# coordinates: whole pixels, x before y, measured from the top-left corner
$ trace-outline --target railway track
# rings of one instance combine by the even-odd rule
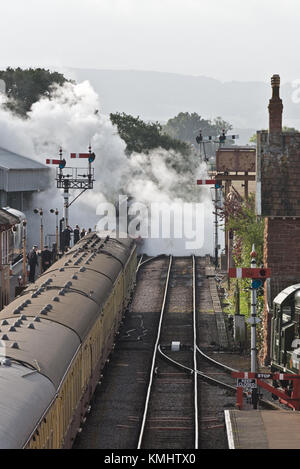
[[[169,258],[169,266],[166,280],[159,324],[154,350],[142,421],[137,448],[163,448],[198,449],[201,439],[199,435],[199,405],[201,401],[198,391],[198,378],[214,386],[218,386],[232,393],[236,392],[236,388],[224,380],[217,379],[200,370],[200,363],[204,360],[209,363],[210,369],[216,367],[222,370],[222,376],[235,370],[232,368],[214,360],[204,353],[198,346],[197,332],[198,328],[196,266],[196,259],[193,255],[189,261],[185,258],[185,262],[191,262],[190,273],[185,268],[185,298],[191,298],[190,304],[186,301],[186,306],[184,324],[180,321],[180,312],[172,310],[172,281],[173,288],[177,288],[177,281],[182,273],[174,264],[183,262],[183,259],[178,259],[174,262],[172,257]],[[182,287],[181,285],[181,295],[183,295]],[[174,351],[177,346],[178,350]]]
[[[129,311],[124,320],[114,352],[92,406],[92,411],[88,417],[87,422],[76,444],[75,448],[172,449],[226,448],[224,428],[224,406],[234,407],[235,403],[235,390],[230,373],[230,367],[224,368],[221,363],[213,363],[210,358],[216,348],[217,337],[215,320],[210,297],[208,282],[205,275],[205,259],[192,257],[174,258],[161,256],[154,258],[140,257],[137,268],[138,280],[136,293]]]
[[[197,380],[193,373],[187,373],[173,368],[173,364],[166,361],[161,353],[161,347],[165,350],[169,350],[169,355],[180,353],[180,361],[193,369],[195,360],[194,347],[196,340],[195,302],[192,300],[192,309],[187,305],[178,312],[172,303],[172,290],[177,288],[178,279],[182,276],[182,260],[170,256],[156,340],[152,360],[145,404],[137,448],[198,448],[198,411]],[[191,257],[191,281],[184,287],[188,296],[195,297],[194,264],[195,260]],[[185,271],[185,281],[187,282],[187,275]],[[173,349],[180,348],[180,352]],[[168,437],[171,432],[172,438]]]

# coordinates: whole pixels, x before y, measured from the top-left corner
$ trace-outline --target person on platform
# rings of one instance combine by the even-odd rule
[[[67,226],[63,231],[62,233],[63,237],[63,249],[64,253],[67,247],[68,249],[70,246],[71,236],[71,232],[73,231],[70,226]]]
[[[52,253],[48,248],[48,246],[45,246],[44,249],[41,254],[41,258],[42,268],[43,272],[49,268],[52,262]]]
[[[80,229],[78,225],[77,224],[74,230],[74,245],[79,241],[80,237]]]
[[[28,254],[28,256],[27,256],[30,269],[29,276],[29,282],[32,282],[32,284],[35,280],[35,271],[36,267],[38,264],[38,260],[37,249],[38,249],[36,245],[34,245],[30,252]]]
[[[84,228],[83,227],[80,234],[80,238],[83,238],[85,236],[86,232]]]

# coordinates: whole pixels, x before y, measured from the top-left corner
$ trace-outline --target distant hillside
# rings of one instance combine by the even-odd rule
[[[123,112],[138,116],[145,120],[157,120],[163,123],[180,112],[196,112],[205,118],[212,118],[220,116],[227,121],[231,122],[235,129],[244,129],[247,135],[251,133],[253,129],[267,128],[268,122],[267,106],[271,95],[271,87],[267,83],[259,82],[227,82],[223,83],[217,80],[201,76],[197,77],[168,73],[140,71],[97,70],[69,69],[70,77],[78,81],[89,80],[92,85],[99,95],[104,113],[117,112]],[[294,91],[290,84],[284,84],[281,88],[281,95],[284,105],[284,124],[289,126],[300,127],[299,109],[300,104],[294,104],[291,98]]]

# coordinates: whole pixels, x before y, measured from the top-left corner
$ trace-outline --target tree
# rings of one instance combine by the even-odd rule
[[[196,145],[196,138],[200,130],[201,130],[203,137],[208,136],[212,136],[219,137],[224,129],[226,133],[233,128],[229,123],[225,121],[220,117],[215,118],[213,121],[204,119],[199,115],[197,113],[181,112],[176,117],[169,119],[167,123],[163,128],[163,132],[166,134],[190,144]],[[217,147],[212,143],[209,149],[207,150],[209,155],[213,155]]]
[[[220,211],[221,217],[226,220],[226,229],[232,231],[234,236],[233,253],[234,262],[237,267],[251,267],[251,254],[253,243],[255,246],[255,251],[257,254],[257,266],[259,267],[263,261],[264,235],[264,219],[257,219],[255,208],[255,195],[251,193],[247,201],[234,190],[232,190],[231,195],[224,203],[224,207]],[[236,279],[234,285],[239,294],[238,300],[235,291],[230,291],[230,297],[233,303],[239,300],[240,313],[248,317],[251,315],[251,288],[252,280],[246,279]],[[257,307],[256,311],[258,316],[262,316],[264,307],[264,286],[257,289]],[[263,321],[257,327],[257,344],[258,350],[262,349],[264,332],[263,327]]]
[[[51,87],[54,83],[61,85],[67,81],[69,81],[62,74],[39,68],[35,69],[30,68],[24,70],[20,68],[13,69],[9,67],[4,71],[0,71],[0,79],[4,80],[6,87],[6,92],[9,99],[6,105],[7,108],[21,116],[25,117],[28,111],[30,111],[32,104],[39,100],[43,96],[49,96],[51,93]]]
[[[126,143],[126,153],[129,155],[134,152],[141,152],[146,153],[155,148],[161,147],[166,150],[173,150],[186,155],[190,152],[190,148],[188,144],[177,139],[171,137],[162,133],[162,127],[160,123],[156,122],[146,123],[138,117],[134,117],[124,113],[111,113],[110,118],[112,123],[117,126],[118,132],[120,136]]]
[[[224,207],[219,212],[222,219],[225,219],[226,223],[226,229],[231,231],[234,235],[234,245],[233,254],[235,263],[237,267],[250,267],[251,254],[253,243],[257,254],[257,265],[261,264],[263,260],[264,232],[264,219],[257,219],[255,207],[255,195],[250,193],[248,200],[246,200],[233,189],[228,198],[224,202]]]

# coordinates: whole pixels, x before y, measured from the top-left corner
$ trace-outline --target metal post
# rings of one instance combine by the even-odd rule
[[[50,209],[50,213],[51,213],[55,214],[56,218],[56,245],[55,260],[57,260],[58,256],[59,249],[58,242],[58,237],[59,229],[58,225],[59,221],[58,218],[59,212],[57,208],[54,210],[55,209]]]
[[[257,294],[257,290],[251,286],[251,372],[257,373],[256,372],[256,312]],[[256,256],[255,247],[253,244],[251,255],[251,268],[256,268]]]
[[[42,208],[40,212],[41,222],[41,229],[40,227],[41,233],[41,251],[43,251],[43,213]]]
[[[91,173],[92,173],[91,168],[91,162],[89,157],[88,170],[88,182],[90,186],[92,178]],[[89,145],[89,154],[91,158],[91,145]]]
[[[257,318],[256,317],[257,295],[257,291],[253,284],[251,286],[251,372],[256,373],[257,371],[257,367],[256,363],[257,359],[256,354],[256,322]],[[256,257],[257,255],[255,251],[255,247],[253,244],[251,255],[251,268],[256,268]],[[252,388],[252,403],[255,410],[257,407],[257,388]]]
[[[69,224],[69,192],[68,187],[65,186],[64,193],[63,198],[64,196],[64,228],[66,228]],[[66,183],[68,182],[67,180]]]
[[[42,208],[38,209],[37,208],[33,210],[33,212],[40,215],[40,235],[41,239],[40,248],[40,252],[42,253],[44,247],[43,238],[43,210]],[[41,261],[40,268],[40,273],[42,273],[42,263]]]
[[[58,243],[58,234],[59,230],[58,225],[58,217],[59,213],[57,209],[55,213],[56,215],[56,260],[58,257],[58,252],[59,248]]]
[[[23,224],[23,286],[25,286],[27,282],[27,272],[26,265],[27,267],[26,249],[26,222],[24,219]]]
[[[238,280],[236,280],[235,293],[234,291],[235,303],[235,313],[236,315],[240,315],[240,292],[239,287]]]
[[[244,192],[245,200],[248,200],[248,179],[247,181],[248,172],[245,172],[245,177]]]
[[[218,190],[216,186],[215,187],[215,266],[217,269],[218,265],[218,215],[217,210],[218,194]]]
[[[236,407],[240,410],[242,410],[243,406],[243,388],[238,386],[237,385],[236,402]]]
[[[59,250],[62,252],[64,252],[64,238],[63,234],[64,226],[64,218],[61,218],[59,223],[60,239],[60,245]]]

